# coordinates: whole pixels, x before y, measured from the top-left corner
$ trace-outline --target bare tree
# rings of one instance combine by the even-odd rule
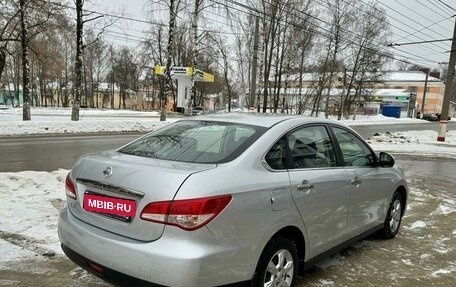
[[[19,15],[20,13],[20,9],[15,9],[15,8],[12,2],[0,2],[0,81],[5,67],[8,54],[12,55],[12,52],[8,48],[8,44],[13,41],[18,41],[19,37],[16,36],[17,28],[20,23]]]
[[[5,66],[7,54],[11,54],[8,49],[8,42],[20,41],[22,53],[22,67],[23,105],[23,120],[31,120],[30,107],[30,72],[29,45],[32,39],[45,31],[44,26],[53,14],[55,10],[53,6],[54,2],[46,2],[31,0],[20,0],[10,2],[5,4],[1,3],[1,6],[5,6],[1,13],[6,16],[6,20],[0,20],[0,78]]]
[[[351,44],[347,50],[349,54],[345,59],[345,64],[349,69],[345,100],[342,106],[343,113],[347,115],[350,111],[351,106],[357,103],[365,90],[365,85],[370,84],[379,80],[379,76],[376,72],[388,59],[384,50],[389,40],[389,27],[385,11],[373,4],[369,6],[358,3],[359,8],[357,13],[364,14],[357,17],[354,26],[351,30],[355,33]]]
[[[194,9],[192,17],[192,29],[193,35],[192,48],[192,71],[191,80],[192,86],[191,91],[191,95],[186,113],[191,113],[191,108],[192,104],[195,100],[197,91],[196,92],[195,79],[196,72],[198,65],[198,43],[199,39],[198,34],[198,21],[200,13],[202,8],[203,0],[194,0]]]
[[[172,95],[173,91],[173,83],[170,72],[171,71],[172,63],[175,53],[175,45],[174,40],[175,32],[175,28],[177,13],[179,7],[180,1],[173,0],[169,0],[169,19],[168,34],[167,51],[166,70],[165,74],[166,78],[166,83],[164,96],[161,100],[161,108],[160,121],[166,121],[166,115],[165,106],[168,98]]]
[[[223,76],[225,88],[227,96],[228,106],[228,112],[232,111],[231,110],[231,105],[233,97],[233,85],[231,82],[230,76],[232,69],[230,66],[229,55],[230,48],[225,42],[225,41],[219,33],[210,37],[213,43],[216,48],[217,55],[215,59],[214,59],[223,72]]]

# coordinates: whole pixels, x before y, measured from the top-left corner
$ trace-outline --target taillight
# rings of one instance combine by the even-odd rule
[[[71,198],[74,199],[76,199],[77,198],[76,191],[74,184],[71,179],[70,176],[70,174],[68,174],[66,178],[65,185],[66,195]]]
[[[148,204],[143,210],[140,217],[144,220],[178,226],[179,227],[186,230],[195,230],[205,225],[218,215],[228,204],[231,201],[232,195],[224,195],[222,196],[210,197],[204,198],[181,200],[157,202]]]

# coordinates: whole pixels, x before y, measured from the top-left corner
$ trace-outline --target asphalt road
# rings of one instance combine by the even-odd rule
[[[111,135],[48,136],[5,137],[0,139],[0,172],[14,172],[27,170],[38,171],[52,171],[60,168],[69,169],[80,155],[86,154],[98,151],[112,149],[119,147],[139,137],[141,134],[137,134],[125,133],[127,134]]]
[[[70,169],[75,160],[81,155],[98,151],[117,148],[139,137],[141,134],[124,133],[115,135],[81,135],[37,136],[7,137],[0,138],[0,172],[14,172],[27,170],[40,171],[52,171],[59,168]],[[367,139],[377,132],[381,133],[413,130],[437,130],[438,123],[423,122],[419,124],[377,125],[354,126],[352,127]],[[456,122],[450,122],[448,128],[452,130],[456,129]]]

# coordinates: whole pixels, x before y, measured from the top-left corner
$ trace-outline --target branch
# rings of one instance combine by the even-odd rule
[[[50,10],[49,13],[47,15],[46,19],[33,25],[27,27],[27,29],[32,29],[36,27],[41,26],[48,22],[48,20],[49,20],[52,13],[51,12]]]
[[[8,26],[15,17],[19,14],[20,10],[17,10],[15,14],[8,20],[0,33],[0,39],[2,34],[3,35],[5,32]],[[17,26],[17,22],[16,24],[13,28],[13,29]]]
[[[8,38],[4,39],[0,39],[0,42],[18,42],[21,40],[18,38]]]
[[[88,22],[93,21],[97,19],[105,17],[103,16],[105,15],[100,15],[93,18],[89,19],[83,21],[83,25],[84,24]]]
[[[103,27],[102,28],[100,32],[97,35],[94,40],[87,44],[83,45],[82,49],[84,49],[89,46],[100,40],[100,38],[103,32],[108,28],[114,24],[119,19],[115,19],[115,20],[108,24]]]
[[[95,14],[95,12],[90,11],[87,13],[83,13],[83,15],[82,13],[83,17],[85,17]]]
[[[13,56],[14,52],[15,51],[11,52],[6,46],[2,48],[5,50],[3,51],[5,51],[11,56]]]

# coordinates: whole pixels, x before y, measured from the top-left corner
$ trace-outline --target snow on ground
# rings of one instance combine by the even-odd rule
[[[376,151],[388,151],[393,153],[410,154],[414,154],[430,156],[435,156],[456,158],[456,130],[446,132],[445,142],[437,142],[437,132],[432,130],[426,130],[422,131],[412,131],[378,134],[367,140]]]
[[[28,257],[42,258],[56,254],[63,254],[60,248],[57,233],[57,223],[59,210],[63,208],[66,198],[64,190],[64,181],[68,171],[63,169],[52,172],[42,172],[26,171],[15,173],[0,173],[0,263],[21,260]]]
[[[18,108],[11,108],[7,109],[0,109],[0,135],[60,134],[89,133],[97,133],[101,132],[105,133],[124,132],[144,132],[159,128],[177,119],[173,118],[169,119],[165,122],[159,122],[159,114],[156,112],[142,112],[122,110],[108,110],[84,109],[80,111],[80,121],[71,121],[71,109],[67,108],[59,108],[55,109],[43,108],[33,108],[31,112],[32,121],[22,121],[22,109]]]
[[[31,108],[31,121],[22,121],[22,108],[6,108],[0,110],[0,135],[22,135],[45,134],[90,133],[105,132],[103,133],[118,132],[146,132],[163,126],[168,123],[176,121],[179,118],[168,117],[166,122],[160,122],[158,112],[150,111],[143,112],[123,110],[81,109],[80,114],[80,121],[71,121],[71,108]],[[418,119],[405,118],[399,119],[386,117],[381,115],[375,116],[357,116],[356,120],[348,119],[340,121],[348,125],[398,124],[405,123],[428,123]]]

